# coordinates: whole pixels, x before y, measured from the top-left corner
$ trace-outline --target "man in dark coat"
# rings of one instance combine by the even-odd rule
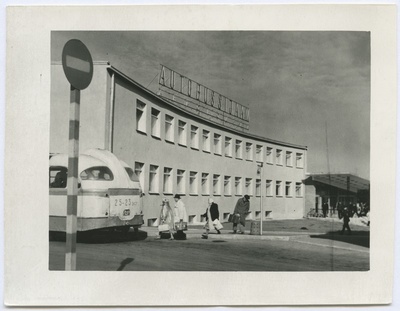
[[[325,201],[323,204],[323,208],[322,206],[323,212],[323,217],[326,218],[328,210],[328,203]]]
[[[207,208],[205,213],[202,215],[201,216],[205,217],[206,223],[205,227],[206,231],[202,236],[203,239],[207,239],[210,228],[209,215],[210,215],[211,220],[211,224],[214,220],[218,219],[219,221],[219,213],[218,204],[215,203],[212,197],[208,199],[209,208]],[[218,234],[221,234],[220,230],[216,228],[215,228]]]
[[[250,197],[247,195],[243,196],[245,197],[239,199],[236,204],[234,211],[234,215],[240,217],[238,221],[234,221],[233,226],[233,233],[237,233],[237,227],[239,224],[239,233],[244,234],[245,222],[246,215],[249,210],[250,206]]]
[[[351,230],[349,226],[350,218],[350,212],[347,207],[344,207],[342,214],[343,220],[343,227],[341,233],[342,235],[347,227],[349,234],[350,236],[351,234]]]

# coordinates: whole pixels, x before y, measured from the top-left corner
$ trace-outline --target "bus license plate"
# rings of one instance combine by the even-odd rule
[[[123,197],[119,196],[121,197],[115,197],[111,200],[113,200],[113,203],[112,203],[114,207],[133,207],[137,205],[138,203],[138,202],[131,198],[127,197]]]

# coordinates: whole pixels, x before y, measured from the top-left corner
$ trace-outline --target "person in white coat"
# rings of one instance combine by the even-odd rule
[[[174,240],[173,234],[174,232],[174,212],[171,207],[169,203],[168,199],[164,198],[162,202],[160,214],[159,220],[160,218],[160,225],[167,224],[168,226],[170,236],[170,240]],[[159,232],[159,237],[157,238],[161,238],[161,232]]]
[[[183,230],[184,226],[184,222],[187,222],[187,214],[185,206],[181,199],[180,195],[176,194],[174,197],[175,202],[174,215],[176,230],[178,235],[184,235]]]

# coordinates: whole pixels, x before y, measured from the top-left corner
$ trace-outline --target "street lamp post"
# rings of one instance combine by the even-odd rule
[[[260,235],[264,234],[263,233],[263,213],[264,215],[263,208],[263,196],[262,192],[263,186],[262,188],[263,180],[263,173],[262,175],[263,169],[263,163],[261,162],[262,163],[258,163],[258,171],[260,175],[260,212]]]

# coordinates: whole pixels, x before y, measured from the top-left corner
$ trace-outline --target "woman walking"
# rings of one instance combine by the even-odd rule
[[[170,234],[170,240],[174,240],[174,235],[173,237],[174,229],[174,212],[171,207],[169,203],[168,199],[164,198],[162,202],[160,214],[159,238],[161,238],[161,234],[166,228]]]

